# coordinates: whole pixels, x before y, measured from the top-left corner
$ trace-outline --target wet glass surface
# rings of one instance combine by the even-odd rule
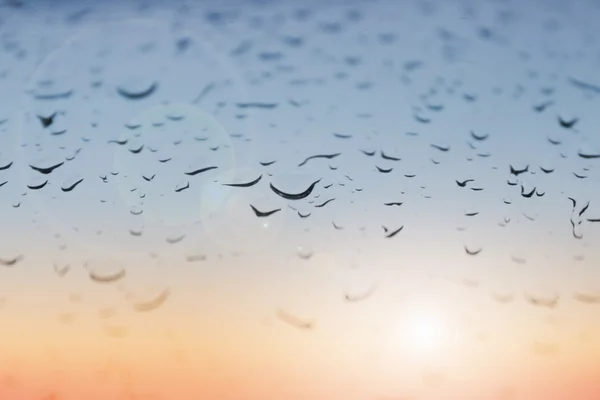
[[[595,1],[169,1],[156,0],[91,2],[6,0],[0,6],[0,399],[118,399],[159,400],[369,399],[600,400],[600,76],[600,8]]]

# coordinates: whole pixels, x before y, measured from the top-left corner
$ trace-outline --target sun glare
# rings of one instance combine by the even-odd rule
[[[444,328],[441,320],[442,319],[434,315],[426,314],[420,314],[409,317],[405,322],[404,327],[405,345],[414,350],[425,352],[433,351],[440,348],[444,341]]]

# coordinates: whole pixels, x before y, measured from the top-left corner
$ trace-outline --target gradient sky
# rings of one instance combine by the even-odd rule
[[[0,15],[0,400],[135,399],[227,400],[326,399],[379,400],[481,399],[486,400],[600,400],[600,221],[600,157],[584,158],[579,155],[600,155],[600,76],[600,7],[594,1],[162,1],[3,1]],[[305,199],[289,200],[277,195],[270,187],[297,194],[319,181]],[[147,97],[129,100],[118,91],[141,92],[155,86]],[[51,125],[44,127],[39,118],[57,113]],[[578,119],[572,128],[562,127],[558,120]],[[266,217],[256,216],[251,206],[262,212],[280,210]],[[226,186],[253,181],[262,179],[251,187]],[[185,173],[215,166],[192,177]],[[61,164],[49,174],[38,170]],[[331,155],[304,163],[312,155]],[[510,166],[527,172],[510,174]],[[473,180],[461,188],[456,181]]]

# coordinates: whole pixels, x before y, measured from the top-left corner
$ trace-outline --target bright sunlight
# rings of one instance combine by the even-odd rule
[[[406,317],[401,325],[402,347],[419,356],[436,353],[442,350],[448,339],[448,332],[441,316],[433,313],[421,312],[417,312]]]

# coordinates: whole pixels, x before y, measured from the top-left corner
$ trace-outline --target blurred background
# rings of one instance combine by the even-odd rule
[[[595,1],[488,0],[240,1],[45,1],[11,0],[0,4],[0,400],[159,400],[272,400],[278,399],[417,400],[464,399],[499,400],[600,400],[600,75],[600,4]]]

